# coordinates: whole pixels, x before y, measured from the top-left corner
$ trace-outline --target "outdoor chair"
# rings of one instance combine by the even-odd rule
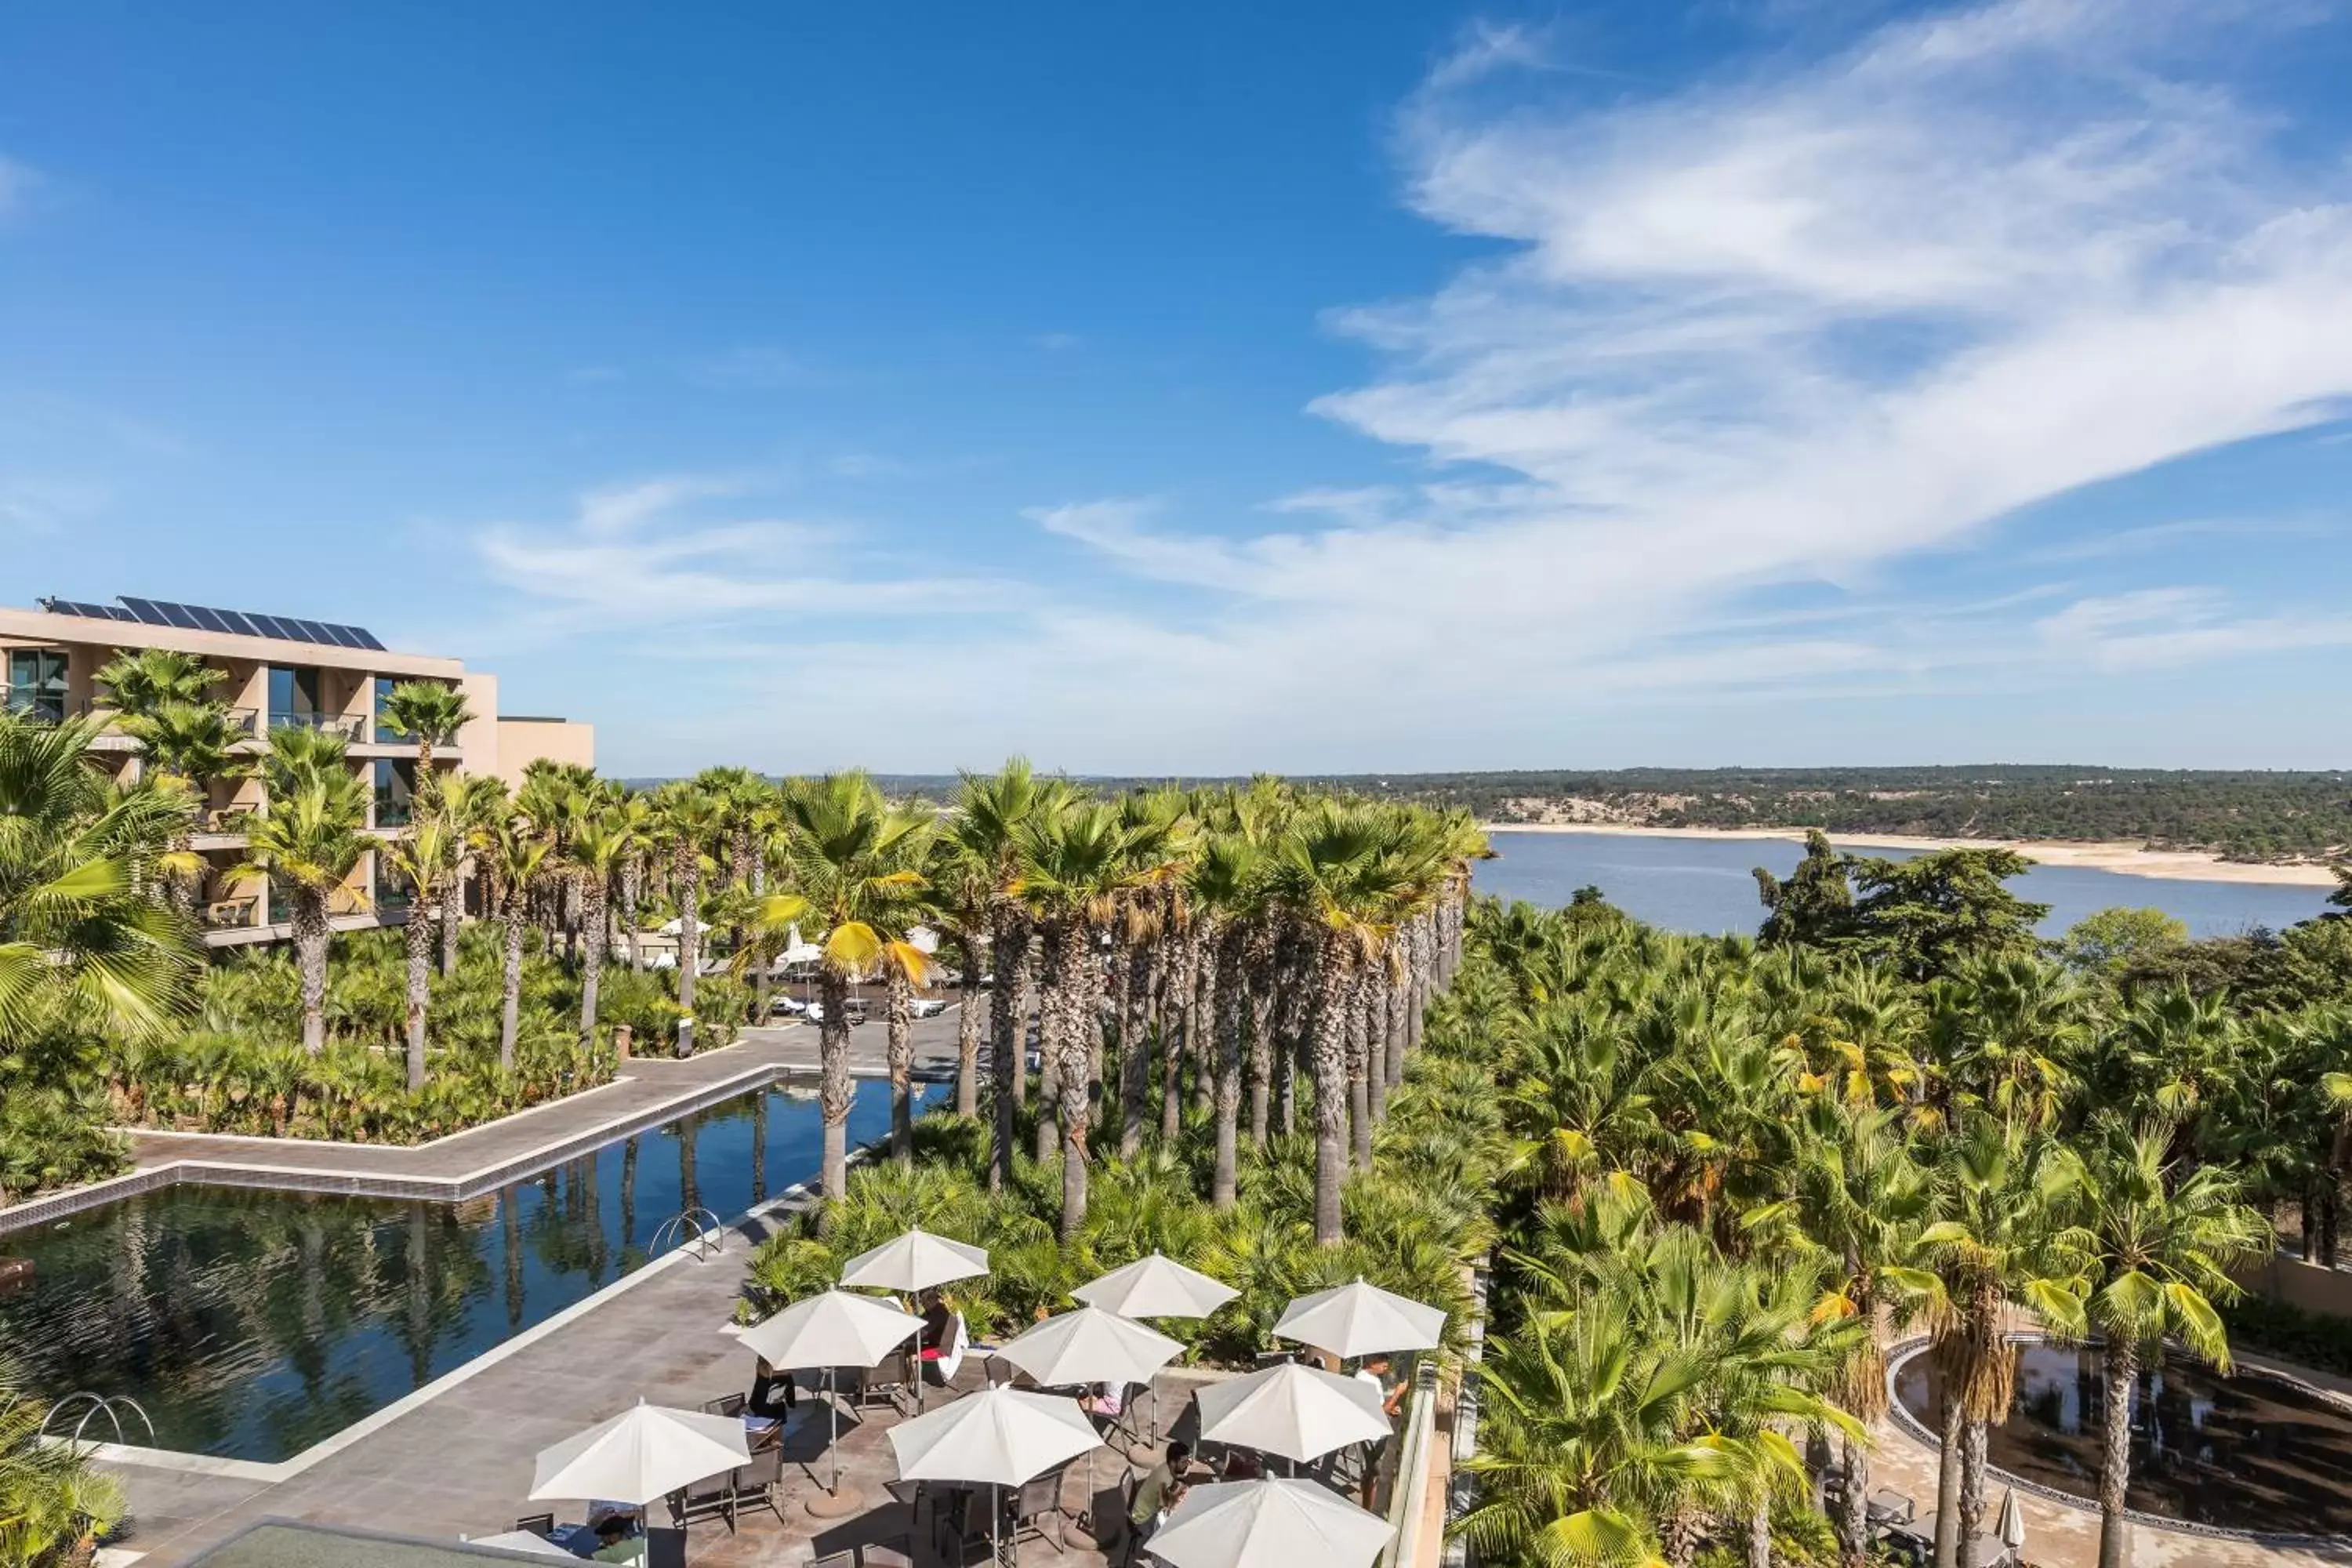
[[[522,1517],[517,1520],[514,1526],[515,1531],[545,1537],[551,1534],[555,1527],[555,1519],[551,1512]]]
[[[772,1444],[755,1452],[750,1464],[734,1471],[734,1488],[738,1510],[763,1507],[774,1512],[781,1522],[785,1520],[781,1497],[783,1471],[783,1460],[781,1446]]]
[[[835,1551],[816,1559],[811,1568],[913,1568],[914,1560],[910,1536],[902,1534]]]
[[[1066,1463],[1023,1483],[1014,1494],[1013,1531],[1010,1539],[1017,1552],[1018,1542],[1026,1538],[1045,1539],[1041,1521],[1048,1513],[1055,1517],[1055,1546],[1058,1554],[1066,1550],[1067,1513],[1062,1500],[1064,1483],[1070,1466]]]
[[[953,1563],[969,1563],[975,1552],[986,1553],[991,1543],[990,1488],[975,1487],[957,1489],[942,1497],[934,1494],[933,1521],[933,1545],[942,1557]]]
[[[743,1412],[746,1402],[746,1395],[740,1393],[732,1393],[704,1403],[700,1407],[704,1413],[720,1416],[740,1416]]]
[[[670,1495],[671,1521],[682,1531],[688,1525],[716,1518],[724,1518],[731,1533],[735,1532],[739,1505],[736,1479],[742,1472],[741,1467]]]
[[[649,1529],[646,1533],[646,1549],[643,1561],[643,1568],[687,1568],[686,1532],[681,1529]]]
[[[870,1403],[877,1401],[887,1405],[894,1412],[903,1414],[903,1400],[911,1384],[910,1356],[902,1352],[886,1360],[880,1366],[856,1370],[856,1384],[850,1401],[852,1409],[862,1409]]]

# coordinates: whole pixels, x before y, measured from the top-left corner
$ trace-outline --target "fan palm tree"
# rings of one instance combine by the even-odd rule
[[[656,795],[656,835],[668,853],[672,896],[678,911],[677,1002],[688,1021],[681,1027],[690,1029],[700,960],[700,911],[706,873],[711,864],[710,848],[725,823],[725,805],[689,782],[663,786]]]
[[[439,811],[450,825],[458,861],[445,887],[438,908],[440,972],[445,978],[456,973],[458,957],[458,935],[465,900],[465,889],[475,869],[474,851],[480,835],[511,800],[504,782],[488,773],[457,773],[445,782]]]
[[[2160,1121],[2136,1131],[2117,1121],[2105,1125],[2085,1156],[2074,1214],[2087,1264],[2088,1291],[2074,1326],[2085,1329],[2103,1344],[2105,1389],[2099,1495],[2102,1518],[2098,1568],[2125,1568],[2131,1559],[2127,1514],[2132,1406],[2140,1371],[2171,1342],[2226,1373],[2231,1364],[2227,1335],[2216,1307],[2241,1295],[2231,1270],[2266,1255],[2273,1245],[2270,1226],[2260,1213],[2242,1203],[2237,1177],[2218,1165],[2184,1166],[2168,1159],[2173,1128]]]
[[[180,824],[177,800],[153,786],[109,787],[89,753],[102,725],[84,718],[50,725],[0,713],[0,1043],[9,1040],[58,1005],[79,1006],[117,1035],[152,1035],[185,1003],[198,962],[194,929],[187,918],[136,891],[142,868],[163,863],[169,837]]]
[[[929,818],[890,808],[867,775],[854,772],[789,783],[781,803],[788,831],[786,865],[794,891],[770,895],[761,902],[756,924],[771,931],[803,924],[820,929],[820,1098],[824,1126],[822,1192],[827,1200],[838,1200],[846,1190],[846,1121],[854,1095],[848,1063],[847,992],[851,981],[889,958],[919,974],[923,957],[906,939],[906,930],[919,919],[922,879],[913,858]],[[894,1127],[907,1089],[894,1084]]]
[[[227,678],[226,670],[208,666],[195,655],[158,647],[148,647],[120,653],[94,674],[96,681],[106,688],[110,704],[125,717],[152,714],[171,704],[200,705],[210,701],[213,688]]]
[[[1083,802],[1052,813],[1033,812],[1023,822],[1017,838],[1021,858],[1018,890],[1039,932],[1044,968],[1040,983],[1040,1050],[1045,1072],[1054,1077],[1062,1149],[1063,1201],[1059,1235],[1066,1245],[1076,1239],[1084,1226],[1087,1205],[1088,1141],[1093,1096],[1090,1077],[1102,985],[1101,942],[1130,875],[1130,833],[1117,809],[1098,802]]]
[[[1236,1201],[1244,1035],[1251,1021],[1249,962],[1254,933],[1266,921],[1271,867],[1260,844],[1241,831],[1214,834],[1206,841],[1188,874],[1192,899],[1203,912],[1212,934],[1218,973],[1216,1017],[1211,1023],[1216,1057],[1212,1203],[1219,1210],[1230,1209]]]
[[[424,1089],[427,1068],[427,1015],[436,910],[444,887],[454,878],[464,852],[464,828],[437,799],[433,809],[416,814],[400,837],[377,850],[379,873],[406,883],[411,898],[404,927],[405,981],[405,1028],[408,1089],[413,1095]]]
[[[995,882],[993,866],[973,855],[951,829],[931,836],[929,861],[925,870],[927,916],[955,941],[961,961],[959,983],[957,1115],[969,1118],[978,1115],[978,1065],[982,1023],[979,1003],[983,967],[989,950],[989,931]]]
[[[2080,1319],[2078,1241],[2065,1226],[2065,1210],[2080,1180],[2080,1168],[2053,1139],[2017,1125],[1981,1116],[1942,1147],[1937,1171],[1938,1216],[1918,1237],[1941,1283],[1929,1319],[1931,1348],[1943,1389],[1936,1568],[1958,1568],[1960,1544],[1980,1535],[1984,1431],[2006,1418],[2014,1387],[2017,1350],[2007,1335],[2009,1313],[2021,1310],[2061,1328]]]
[[[459,731],[475,718],[460,688],[437,681],[417,679],[399,682],[383,697],[379,720],[383,727],[400,736],[416,741],[418,751],[414,771],[419,813],[429,815],[438,811],[444,785],[434,765],[435,748],[453,744]],[[438,898],[445,976],[455,969],[457,928],[462,911],[463,881],[460,876],[448,879]]]
[[[289,901],[300,984],[303,1049],[315,1056],[324,1049],[331,900],[375,843],[364,831],[368,797],[357,776],[340,765],[278,770],[264,805],[245,825],[247,839],[243,861],[232,877],[265,879],[282,889]],[[312,736],[315,731],[287,729],[272,732],[273,749],[279,736]]]
[[[1883,1311],[1895,1325],[1938,1302],[1942,1287],[1920,1238],[1934,1213],[1935,1194],[1928,1170],[1913,1156],[1895,1111],[1824,1098],[1813,1103],[1797,1146],[1793,1216],[1802,1236],[1825,1262],[1826,1288],[1817,1314],[1863,1325],[1843,1369],[1837,1395],[1840,1405],[1864,1424],[1874,1424],[1887,1414],[1887,1371],[1880,1329]],[[1843,1446],[1843,1487],[1837,1521],[1843,1568],[1864,1568],[1869,1559],[1869,1443],[1849,1436]]]
[[[502,966],[499,1063],[504,1071],[513,1068],[519,1026],[525,931],[529,924],[531,897],[548,877],[554,850],[553,838],[519,810],[495,812],[488,826],[478,832],[478,842],[488,885],[488,905],[500,927]]]
[[[583,1047],[595,1048],[601,977],[609,948],[609,899],[616,876],[635,851],[636,820],[625,811],[609,807],[597,812],[577,826],[566,849],[571,873],[580,887],[582,919],[585,933],[585,951],[582,978],[580,1032]]]
[[[168,701],[122,716],[119,727],[142,743],[146,772],[183,786],[185,801],[181,827],[172,837],[172,850],[192,868],[197,868],[190,846],[205,816],[214,784],[244,776],[252,767],[236,749],[247,737],[225,706],[215,702]],[[196,874],[172,877],[169,884],[174,904],[192,916],[201,887],[200,868]]]

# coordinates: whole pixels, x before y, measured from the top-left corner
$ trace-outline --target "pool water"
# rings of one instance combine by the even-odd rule
[[[695,1205],[730,1217],[818,1173],[823,1129],[818,1104],[776,1087],[725,1102],[465,1203],[450,1204],[181,1185],[87,1211],[44,1229],[0,1237],[0,1248],[35,1261],[32,1287],[0,1300],[0,1348],[32,1391],[53,1399],[79,1391],[133,1396],[153,1419],[157,1447],[265,1462],[286,1458],[380,1409],[642,1266],[665,1223]],[[851,1146],[887,1134],[888,1084],[859,1082],[847,1129]],[[919,1110],[945,1091],[917,1084]]]
[[[2352,1536],[2352,1413],[2285,1381],[2243,1371],[2227,1377],[2182,1362],[2143,1372],[2133,1394],[2129,1508],[2160,1518],[2264,1534]],[[2103,1439],[2105,1384],[2100,1352],[2030,1342],[2021,1348],[2015,1399],[2009,1418],[1989,1435],[1988,1460],[2000,1470],[2095,1504]],[[1930,1358],[1922,1353],[1904,1362],[1895,1373],[1895,1393],[1906,1410],[1931,1431],[1939,1430],[1939,1389]]]

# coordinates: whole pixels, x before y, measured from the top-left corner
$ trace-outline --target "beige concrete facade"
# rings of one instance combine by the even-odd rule
[[[436,680],[461,689],[473,717],[451,743],[435,748],[435,768],[493,775],[515,784],[536,759],[593,766],[593,727],[558,719],[501,717],[497,677],[448,658],[89,617],[39,608],[0,607],[0,697],[11,710],[58,717],[107,713],[107,695],[96,673],[120,653],[152,647],[194,655],[226,676],[214,692],[250,737],[239,749],[258,754],[271,728],[292,723],[333,731],[348,739],[352,764],[372,793],[370,832],[388,839],[400,826],[398,800],[415,788],[418,745],[381,729],[376,721],[380,688],[406,680]],[[231,876],[246,845],[236,818],[264,804],[260,780],[249,776],[215,785],[193,846],[211,868],[204,900],[207,943],[223,947],[282,939],[289,928],[272,919],[266,887]],[[336,900],[332,921],[339,930],[399,922],[401,912],[379,900],[373,855],[363,860]],[[118,731],[102,735],[95,748],[126,770],[138,766],[139,742]],[[272,670],[289,670],[299,696],[272,704]],[[18,677],[39,674],[37,688]]]

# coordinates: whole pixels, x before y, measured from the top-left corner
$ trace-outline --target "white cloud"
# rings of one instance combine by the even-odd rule
[[[2352,645],[2352,618],[2332,614],[2233,616],[2224,595],[2206,587],[2166,587],[2083,598],[2036,623],[2037,633],[2061,657],[2086,659],[2101,669],[2126,670],[2163,668],[2249,655]]]

